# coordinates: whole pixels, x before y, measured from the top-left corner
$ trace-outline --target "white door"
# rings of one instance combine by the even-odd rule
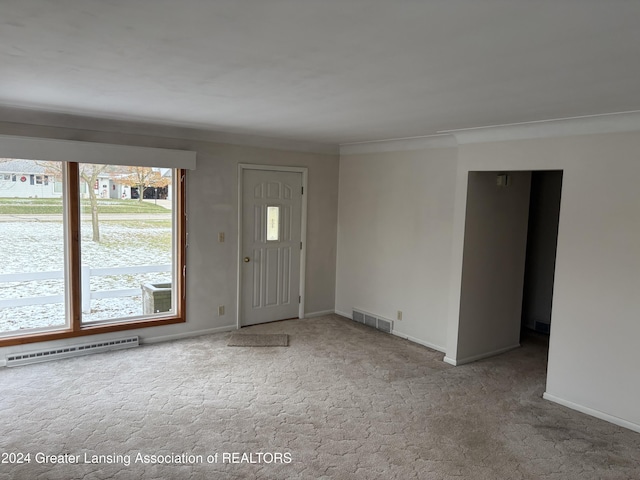
[[[241,298],[241,325],[249,325],[291,318],[298,318],[299,314],[302,200],[302,174],[297,172],[243,169],[241,265],[242,285]]]

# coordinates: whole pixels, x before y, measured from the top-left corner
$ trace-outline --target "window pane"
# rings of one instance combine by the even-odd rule
[[[267,206],[267,241],[279,241],[279,225],[280,227],[279,219],[279,215],[280,207],[276,206]]]
[[[62,182],[62,164],[57,162],[11,159],[2,158],[0,162],[1,175],[17,180],[0,185],[0,247],[3,257],[0,267],[0,335],[23,333],[35,329],[52,329],[66,327],[64,268],[65,260],[64,251],[63,192],[54,190],[53,181],[47,184],[31,182],[30,178],[44,178],[44,174]]]
[[[174,256],[173,170],[161,168],[112,166],[108,165],[80,164],[81,220],[82,323],[129,319],[136,319],[143,316],[175,313],[173,272]]]

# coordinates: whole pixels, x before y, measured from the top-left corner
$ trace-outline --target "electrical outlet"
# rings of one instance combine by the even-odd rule
[[[225,315],[225,307],[224,305],[220,305],[218,308],[218,315],[221,316]]]
[[[225,233],[223,232],[219,232],[218,237],[218,242],[220,243],[224,243],[225,239]]]
[[[399,310],[397,312],[397,320],[400,321],[401,321],[403,316],[403,312]]]

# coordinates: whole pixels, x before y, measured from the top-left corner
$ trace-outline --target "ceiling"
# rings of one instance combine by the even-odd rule
[[[445,130],[640,110],[640,2],[620,0],[384,0],[1,0],[0,5],[0,106],[15,107],[192,127],[218,131],[335,144],[429,135]]]

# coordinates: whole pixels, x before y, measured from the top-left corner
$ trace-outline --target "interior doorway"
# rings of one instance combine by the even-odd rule
[[[527,305],[547,304],[550,324],[550,305],[553,289],[553,275],[555,268],[555,246],[557,239],[562,172],[541,173],[530,171],[488,171],[472,172],[468,176],[460,302],[456,364],[462,364],[499,354],[520,346],[524,299],[527,298]],[[544,258],[549,257],[548,245],[553,244],[551,268],[536,268],[535,263],[541,254],[535,249],[529,250],[529,226],[532,221],[536,224],[544,224],[545,228],[537,228],[537,235],[545,238]],[[558,205],[553,219],[547,212],[547,203]],[[525,289],[525,274],[528,263],[529,283]],[[530,220],[532,207],[536,218]],[[553,235],[550,241],[545,235]]]
[[[527,330],[546,335],[550,334],[554,279],[563,172],[559,170],[532,171],[527,240],[527,244],[522,306],[522,329],[521,338]]]

